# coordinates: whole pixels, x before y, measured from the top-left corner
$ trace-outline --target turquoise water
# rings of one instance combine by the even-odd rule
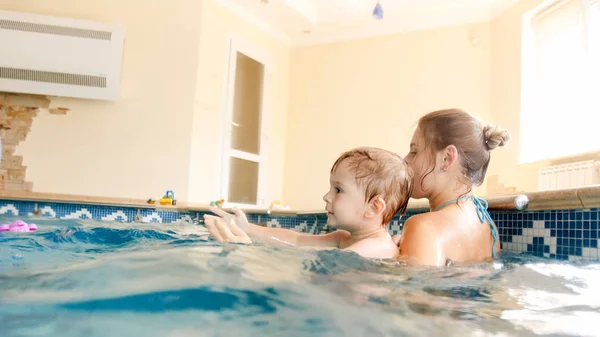
[[[0,332],[4,336],[384,336],[599,336],[600,329],[594,326],[600,319],[600,264],[554,261],[503,252],[497,262],[477,265],[456,265],[446,268],[413,268],[389,261],[371,261],[347,252],[304,250],[260,244],[252,246],[216,243],[209,239],[203,227],[189,224],[125,224],[76,220],[28,219],[38,224],[37,233],[0,233]],[[12,218],[0,217],[0,223],[11,222]]]

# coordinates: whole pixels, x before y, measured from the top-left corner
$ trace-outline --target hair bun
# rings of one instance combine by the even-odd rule
[[[505,146],[510,139],[510,135],[508,131],[500,127],[496,126],[490,124],[490,125],[485,126],[483,130],[484,140],[487,146],[487,149],[491,151],[497,147]]]

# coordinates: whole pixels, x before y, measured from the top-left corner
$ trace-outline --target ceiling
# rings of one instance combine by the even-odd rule
[[[217,0],[222,4],[260,27],[282,41],[294,45],[306,45],[332,42],[372,36],[393,34],[401,32],[488,21],[496,15],[518,2],[520,0],[379,0],[385,14],[383,20],[374,20],[371,15],[378,0]]]

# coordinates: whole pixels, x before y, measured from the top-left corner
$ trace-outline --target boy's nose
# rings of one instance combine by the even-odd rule
[[[323,196],[323,202],[324,200],[327,204],[329,202],[329,198],[328,197],[330,193],[329,192],[327,193]]]

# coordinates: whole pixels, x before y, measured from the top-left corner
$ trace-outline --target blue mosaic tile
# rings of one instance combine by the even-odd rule
[[[172,211],[157,210],[157,214],[162,218],[162,223],[173,223],[178,221],[179,219],[180,212]]]
[[[500,236],[500,243],[503,250],[518,252],[526,252],[536,256],[551,258],[561,260],[572,260],[585,259],[598,260],[600,256],[598,238],[600,237],[598,221],[600,217],[598,208],[589,210],[558,210],[522,212],[516,211],[491,211],[490,213],[498,228]],[[409,212],[401,218],[397,214],[388,225],[388,229],[391,235],[401,234],[404,223],[409,217],[419,213]],[[326,216],[319,214],[316,218],[317,223],[316,231],[311,231],[312,235],[320,233],[326,228]]]
[[[6,215],[21,216],[27,216],[34,213],[35,205],[33,202],[25,201],[0,200],[0,214]]]
[[[260,214],[250,213],[248,214],[245,215],[250,223],[258,224],[262,222]]]
[[[599,242],[600,234],[600,209],[531,211],[491,211],[490,213],[498,228],[502,250],[524,252],[537,256],[560,260],[576,260],[581,259],[600,260]],[[183,212],[145,208],[46,202],[0,200],[0,215],[23,216],[44,216],[65,219],[92,219],[100,221],[141,222],[171,223],[182,221],[193,223],[201,219],[206,212]],[[327,215],[317,214],[297,216],[275,216],[250,213],[246,215],[251,223],[265,223],[269,226],[289,229],[314,234],[322,234],[332,231],[327,224]],[[401,234],[406,219],[418,213],[409,212],[402,217],[394,216],[387,228],[392,235]]]
[[[269,226],[273,226],[282,228],[291,229],[298,226],[303,223],[302,218],[294,216],[288,216],[290,217],[282,216],[278,216],[263,215],[261,218],[261,224],[266,222]]]
[[[493,218],[496,222],[500,232],[502,242],[505,250],[520,252],[527,252],[537,256],[542,256],[560,260],[599,259],[598,244],[598,209],[585,209],[583,210],[567,210],[533,211],[520,213],[516,212],[491,212]]]
[[[150,223],[162,223],[163,221],[162,217],[159,215],[159,211],[152,209],[140,209],[138,214],[140,218],[141,219],[138,219],[139,222]]]

